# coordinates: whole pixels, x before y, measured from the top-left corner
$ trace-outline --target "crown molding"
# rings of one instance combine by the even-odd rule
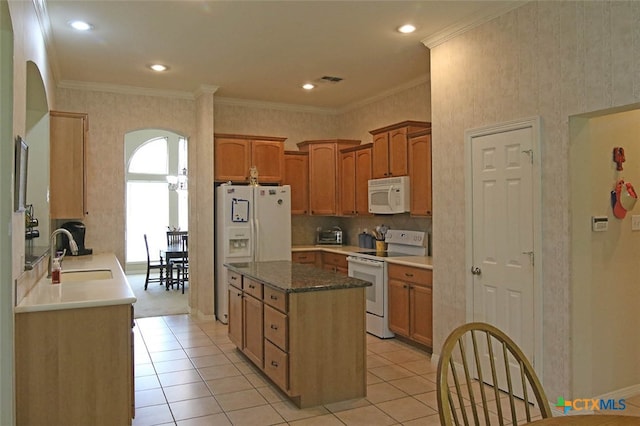
[[[194,97],[199,97],[199,96],[208,94],[213,95],[219,88],[219,86],[207,85],[201,85],[194,93]]]
[[[32,0],[37,20],[43,37],[45,50],[46,50],[50,69],[52,73],[53,81],[57,81],[59,76],[61,75],[60,71],[59,62],[52,35],[51,22],[45,0]]]
[[[165,97],[190,100],[195,100],[194,93],[185,91],[153,89],[141,87],[109,84],[64,80],[57,83],[58,88],[91,91],[93,91],[137,95]]]
[[[427,75],[418,78],[396,87],[382,92],[376,95],[366,99],[352,103],[344,107],[338,109],[338,113],[343,113],[366,106],[367,105],[381,100],[385,98],[404,91],[409,89],[429,82],[431,76]]]
[[[509,3],[499,9],[487,14],[474,16],[472,20],[452,25],[440,31],[435,33],[421,41],[427,48],[431,49],[475,28],[481,25],[520,7],[529,2],[531,0],[517,0]]]
[[[239,106],[276,110],[290,111],[294,112],[311,113],[331,115],[335,115],[339,113],[339,110],[331,108],[325,108],[291,104],[250,100],[233,98],[215,97],[214,104],[224,105]]]

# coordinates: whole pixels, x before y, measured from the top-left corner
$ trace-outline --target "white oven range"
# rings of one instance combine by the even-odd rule
[[[387,250],[382,252],[371,250],[366,250],[349,253],[347,258],[348,264],[348,276],[371,282],[372,286],[366,288],[366,328],[367,332],[381,338],[389,338],[394,337],[394,333],[389,330],[388,323],[388,278],[386,258],[402,256],[426,256],[426,249],[425,232],[419,231],[397,230],[388,230],[385,237],[387,245]]]

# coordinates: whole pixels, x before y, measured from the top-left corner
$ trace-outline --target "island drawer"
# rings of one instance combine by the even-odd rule
[[[286,293],[277,290],[270,287],[265,286],[264,291],[264,302],[267,304],[284,313],[287,313],[287,297]]]
[[[288,351],[288,341],[287,337],[288,321],[287,316],[269,306],[265,305],[264,312],[264,337],[284,351]]]
[[[264,351],[265,362],[264,366],[264,370],[268,377],[284,390],[289,390],[288,359],[288,354],[267,340],[265,340]]]
[[[432,271],[428,269],[425,269],[393,264],[388,264],[388,275],[389,279],[394,279],[402,281],[431,286],[433,280]]]
[[[227,278],[228,284],[233,286],[239,289],[242,289],[242,275],[228,269],[227,270]]]
[[[262,295],[263,285],[258,282],[244,276],[243,289],[244,291],[258,299],[262,299]]]

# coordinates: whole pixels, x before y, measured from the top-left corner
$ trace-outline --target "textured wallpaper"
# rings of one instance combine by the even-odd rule
[[[434,283],[447,283],[441,287],[434,286],[434,347],[438,347],[452,328],[465,321],[465,212],[464,198],[456,195],[464,191],[464,133],[467,129],[539,115],[542,120],[542,269],[544,321],[543,338],[543,382],[549,398],[560,396],[570,397],[572,357],[580,355],[571,353],[570,277],[570,192],[562,189],[569,182],[569,116],[637,103],[640,97],[640,2],[561,2],[532,2],[460,36],[431,49],[431,80],[432,84],[434,243],[436,254],[434,261]]]

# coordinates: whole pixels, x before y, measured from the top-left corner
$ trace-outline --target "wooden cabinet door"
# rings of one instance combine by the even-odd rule
[[[358,215],[370,215],[368,208],[368,182],[372,177],[372,148],[368,148],[356,151],[355,152],[355,168],[356,172],[355,177],[355,213]]]
[[[410,186],[410,214],[416,216],[432,216],[432,177],[431,134],[421,134],[423,135],[409,138],[409,173],[411,185]]]
[[[214,177],[215,181],[222,182],[232,181],[233,182],[248,182],[249,178],[249,169],[251,161],[251,145],[249,140],[221,137],[216,137],[214,144]]]
[[[245,293],[243,298],[244,316],[244,353],[257,365],[261,368],[264,368],[263,361],[264,352],[263,347],[263,302]]]
[[[410,325],[411,323],[410,337],[418,342],[432,347],[432,336],[433,332],[432,319],[432,288],[427,286],[412,284],[410,290],[410,302],[409,311],[411,312]]]
[[[389,132],[378,134],[373,136],[372,171],[373,178],[383,178],[389,176]]]
[[[243,327],[242,323],[243,319],[242,312],[242,301],[243,299],[242,290],[236,288],[232,286],[229,286],[228,309],[228,334],[229,338],[238,348],[242,349],[244,345],[243,342]]]
[[[305,251],[301,252],[292,252],[292,262],[304,264],[308,264],[315,265],[317,261],[316,257],[316,252],[312,251]]]
[[[408,175],[408,164],[407,155],[408,151],[407,132],[407,128],[403,127],[389,132],[389,176],[404,176]]]
[[[85,158],[86,140],[88,128],[88,118],[87,114],[50,111],[50,210],[49,214],[51,219],[82,219],[86,213],[86,181]]]
[[[281,183],[284,173],[284,147],[282,142],[274,141],[253,140],[251,143],[251,159],[250,166],[256,166],[259,176],[258,181],[261,183]]]
[[[308,187],[309,181],[309,162],[307,153],[288,153],[284,155],[285,169],[283,184],[291,186],[291,215],[303,215],[308,213],[309,201],[309,191]]]
[[[409,285],[405,282],[395,279],[389,278],[388,283],[388,294],[389,298],[388,302],[389,318],[389,329],[396,333],[407,337],[410,335],[409,312]]]
[[[341,213],[344,215],[352,215],[356,213],[356,151],[341,153],[341,166],[342,180],[341,178],[342,185],[340,193],[341,193]]]
[[[314,144],[309,147],[309,195],[310,213],[313,215],[336,215],[336,192],[337,188],[336,183],[336,170],[337,166],[336,157],[336,147],[334,143],[329,143],[325,144]]]

